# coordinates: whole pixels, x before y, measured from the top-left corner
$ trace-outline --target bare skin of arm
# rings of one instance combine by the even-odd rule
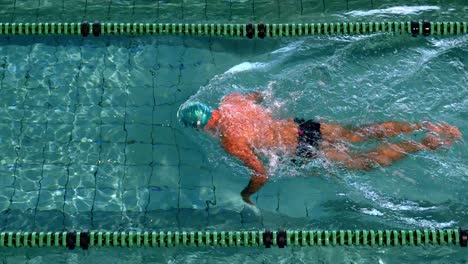
[[[242,190],[241,195],[244,201],[252,205],[253,205],[252,201],[250,200],[250,196],[255,193],[268,181],[268,177],[265,170],[263,165],[253,151],[245,143],[243,147],[244,150],[240,156],[230,152],[246,163],[248,167],[255,171],[251,178],[247,186]],[[255,92],[245,95],[246,100],[251,100],[257,103],[261,103],[263,100],[263,95],[259,92]],[[239,152],[239,149],[236,150]]]
[[[238,158],[246,165],[253,170],[253,174],[248,184],[241,193],[243,200],[249,204],[253,204],[250,199],[250,196],[259,190],[268,180],[265,168],[260,160],[246,140],[235,136],[239,133],[235,131],[228,132],[229,131],[223,131],[222,144],[225,150],[232,155]],[[262,102],[263,96],[261,92],[253,92],[253,93],[245,95],[239,93],[235,93],[227,95],[224,100],[238,100],[234,98],[243,98],[240,100],[247,100],[256,103]],[[217,123],[221,116],[218,111],[213,111],[212,120],[206,125],[205,130],[209,131],[216,129]]]
[[[222,142],[223,146],[227,152],[235,156],[245,163],[248,167],[254,171],[251,179],[248,184],[241,193],[241,195],[244,201],[250,204],[253,204],[251,200],[250,201],[250,196],[256,192],[268,181],[268,177],[265,170],[264,166],[260,160],[247,143],[242,141],[234,140],[225,137]]]

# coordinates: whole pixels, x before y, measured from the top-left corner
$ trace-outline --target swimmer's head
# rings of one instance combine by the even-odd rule
[[[189,126],[195,128],[202,128],[206,126],[210,119],[212,115],[212,111],[210,107],[202,103],[198,102],[190,102],[182,105],[179,109],[177,116],[180,122],[182,122],[185,126]]]

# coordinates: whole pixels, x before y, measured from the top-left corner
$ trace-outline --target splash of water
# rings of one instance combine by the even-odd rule
[[[404,15],[417,14],[425,11],[429,11],[440,10],[440,7],[436,6],[394,6],[396,7],[392,7],[381,9],[376,9],[365,11],[360,11],[358,10],[345,13],[346,15],[357,16],[373,16],[381,14],[388,14],[390,15],[395,14]]]

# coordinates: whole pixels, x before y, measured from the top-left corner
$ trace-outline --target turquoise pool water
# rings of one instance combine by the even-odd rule
[[[0,44],[0,230],[5,231],[59,231],[73,229],[114,230],[244,230],[269,228],[312,229],[347,229],[454,228],[468,225],[466,187],[467,182],[468,80],[466,65],[468,57],[468,40],[467,36],[418,38],[387,35],[372,35],[360,37],[317,37],[265,40],[253,40],[176,37],[1,37]],[[279,117],[297,116],[356,126],[389,120],[417,122],[422,120],[445,121],[459,127],[464,136],[451,149],[416,153],[390,167],[367,172],[347,171],[323,161],[315,161],[302,168],[294,168],[279,161],[269,166],[273,179],[252,199],[257,205],[257,211],[245,206],[238,195],[249,179],[249,171],[220,148],[217,140],[182,127],[176,119],[176,110],[187,100],[200,99],[215,107],[222,96],[234,91],[247,92],[266,89],[272,96],[265,101]],[[377,262],[390,263],[401,261],[466,262],[466,252],[456,248],[320,248],[306,249],[292,248],[283,250],[243,249],[92,250],[88,253],[52,249],[2,250],[2,260],[7,263],[30,262],[50,262],[60,258],[67,262],[101,262],[110,260],[124,262],[212,263],[222,261],[249,263],[287,261],[295,263],[322,262]],[[373,20],[404,17],[418,18],[465,19],[463,3],[439,7],[437,2],[410,9],[371,0],[372,5],[355,14],[335,3],[335,9],[303,4],[302,12],[322,12],[317,18]],[[286,1],[280,9],[265,8],[265,17],[272,20],[293,21],[312,18],[299,14],[299,3]],[[34,16],[17,6],[8,4],[3,16],[8,22],[47,17],[49,6],[39,3]],[[132,13],[123,3],[110,1],[108,15],[111,21],[121,9],[124,17],[136,22],[141,2]],[[203,8],[192,15],[181,5],[164,5],[165,20],[173,7],[179,19],[189,21],[203,18]],[[231,1],[231,22],[260,16],[246,15],[235,8],[262,4],[257,1]],[[83,4],[89,21],[104,13],[90,8],[99,4]],[[359,149],[373,148],[376,141],[354,146]],[[211,17],[208,11],[207,21],[222,21],[222,16]],[[141,20],[150,20],[151,14],[145,14]],[[226,9],[217,5],[211,12]]]
[[[308,228],[328,229],[343,228],[447,228],[467,224],[465,195],[467,153],[464,139],[449,150],[417,153],[391,167],[364,173],[345,171],[328,164],[314,163],[303,170],[288,168],[276,171],[272,181],[254,196],[259,212],[244,207],[238,194],[249,179],[248,171],[218,147],[217,141],[179,126],[175,114],[179,106],[192,95],[215,105],[221,96],[233,90],[244,91],[270,89],[278,105],[277,114],[287,116],[322,117],[331,122],[358,125],[387,120],[416,121],[420,120],[447,121],[466,131],[466,79],[467,37],[458,37],[439,39],[383,36],[345,38],[312,38],[256,42],[203,39],[179,38],[106,38],[95,40],[52,38],[16,38],[2,39],[1,117],[2,167],[1,216],[2,230],[31,230],[96,229],[113,230],[176,229],[193,230],[197,229]],[[174,251],[188,259],[206,253]],[[307,256],[316,250],[295,249],[296,254]],[[441,249],[440,255],[444,256],[455,249]],[[329,259],[332,251],[327,249],[321,253]],[[129,255],[146,255],[143,250]],[[228,250],[224,254],[241,257]],[[261,257],[251,252],[253,260]]]

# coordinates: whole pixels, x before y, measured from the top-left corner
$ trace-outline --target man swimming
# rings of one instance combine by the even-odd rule
[[[179,119],[184,125],[202,129],[216,136],[220,137],[222,145],[227,152],[235,156],[253,170],[253,174],[247,186],[242,190],[241,195],[244,201],[251,204],[250,196],[259,190],[268,180],[269,176],[259,156],[263,153],[270,151],[278,154],[296,156],[292,158],[310,159],[316,157],[320,151],[328,160],[341,163],[347,168],[368,170],[378,166],[387,166],[413,152],[422,150],[435,149],[444,146],[449,146],[462,135],[457,127],[446,124],[433,124],[428,122],[414,123],[387,122],[354,129],[346,129],[339,125],[333,124],[319,123],[312,120],[296,119],[276,119],[272,117],[270,111],[258,104],[264,99],[259,91],[245,95],[238,93],[233,93],[226,96],[221,100],[218,110],[213,110],[205,104],[198,102],[193,102],[182,105],[177,114]],[[346,148],[343,143],[348,142],[359,142],[372,138],[388,138],[404,133],[409,133],[421,129],[426,129],[431,131],[420,143],[408,140],[397,143],[386,143],[366,153],[354,153]]]

